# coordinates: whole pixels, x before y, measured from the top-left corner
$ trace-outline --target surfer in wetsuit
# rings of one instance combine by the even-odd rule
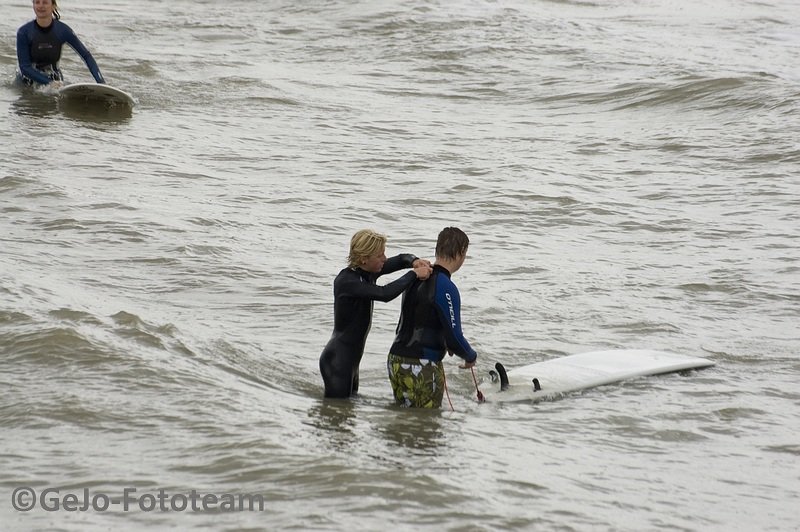
[[[387,361],[389,377],[396,403],[405,407],[440,408],[443,398],[445,383],[443,360],[445,353],[454,354],[466,360],[461,368],[472,368],[475,364],[478,355],[463,335],[461,325],[461,306],[460,293],[450,277],[464,264],[469,243],[467,235],[460,229],[448,226],[438,234],[433,272],[429,279],[414,281],[404,294],[395,340],[390,349]]]
[[[61,21],[56,0],[33,0],[33,8],[37,18],[20,27],[17,33],[17,54],[19,66],[18,79],[28,85],[38,84],[45,85],[55,83],[58,87],[63,81],[63,75],[58,65],[64,43],[69,44],[83,59],[97,83],[106,83],[94,58],[69,26]]]
[[[388,302],[400,295],[415,279],[426,279],[431,273],[430,262],[410,254],[401,254],[388,259],[385,255],[386,237],[371,230],[361,230],[353,235],[350,246],[349,265],[338,274],[334,281],[334,330],[320,357],[320,369],[324,383],[326,398],[347,398],[357,393],[359,381],[359,366],[371,325],[373,300]],[[404,268],[413,268],[413,272],[408,272],[396,280],[385,285],[376,285],[377,277],[397,271]]]

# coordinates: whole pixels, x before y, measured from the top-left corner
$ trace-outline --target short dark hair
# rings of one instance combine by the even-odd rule
[[[469,238],[462,230],[456,227],[446,227],[439,233],[436,246],[435,253],[436,257],[447,259],[455,259],[466,254],[469,244]]]

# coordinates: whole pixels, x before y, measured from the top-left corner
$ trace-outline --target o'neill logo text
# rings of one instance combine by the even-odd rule
[[[448,303],[451,323],[451,328],[455,328],[456,324],[454,309],[452,299],[449,293],[446,293],[445,295]]]

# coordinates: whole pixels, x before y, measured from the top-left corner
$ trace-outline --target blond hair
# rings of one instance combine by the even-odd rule
[[[51,1],[53,8],[53,15],[56,20],[60,20],[60,14],[58,10],[57,0],[51,0]]]
[[[348,261],[351,268],[360,266],[362,260],[380,253],[385,247],[387,241],[387,237],[370,229],[364,229],[355,233],[351,239]]]

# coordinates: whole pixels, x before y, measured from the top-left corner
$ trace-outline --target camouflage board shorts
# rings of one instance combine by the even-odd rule
[[[395,399],[400,406],[422,408],[441,408],[445,384],[444,370],[442,362],[434,362],[426,359],[410,358],[388,354],[387,367]]]

